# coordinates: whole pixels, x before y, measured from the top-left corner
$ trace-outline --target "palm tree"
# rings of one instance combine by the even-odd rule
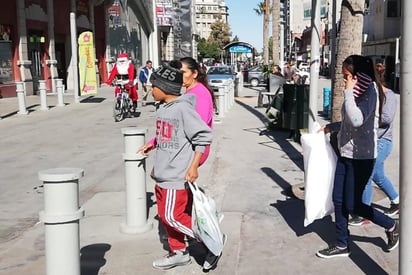
[[[279,49],[279,38],[278,40],[279,34],[280,14],[280,0],[272,0],[272,56],[273,64],[279,64],[279,52],[284,50],[283,49]]]
[[[341,71],[343,60],[348,56],[354,54],[361,54],[362,44],[362,27],[358,26],[363,26],[364,14],[365,0],[343,0],[341,8],[341,16],[337,54],[335,66],[335,73],[332,80],[333,91],[332,98],[332,122],[341,121],[341,108],[343,101],[343,92],[344,88],[343,77]]]
[[[268,65],[269,55],[269,50],[268,46],[269,42],[269,29],[270,9],[270,0],[265,0],[265,2],[261,2],[258,4],[258,8],[253,10],[260,16],[263,15],[263,48],[264,64]]]

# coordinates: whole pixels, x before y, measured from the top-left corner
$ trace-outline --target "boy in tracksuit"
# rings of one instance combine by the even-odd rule
[[[192,95],[180,95],[183,79],[182,72],[166,64],[153,72],[150,78],[153,96],[156,101],[161,101],[162,103],[157,111],[156,124],[156,145],[154,166],[151,177],[156,181],[155,190],[159,217],[167,232],[170,251],[168,255],[153,262],[153,267],[160,269],[168,269],[176,266],[189,264],[191,259],[186,247],[185,236],[193,238],[191,213],[192,201],[190,190],[184,182],[194,182],[198,176],[199,161],[207,145],[211,144],[212,138],[212,131],[201,119],[195,109],[196,97]],[[145,154],[155,147],[152,143],[148,143],[138,150]]]

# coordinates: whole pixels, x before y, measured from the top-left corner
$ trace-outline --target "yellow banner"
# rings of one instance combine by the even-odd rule
[[[97,79],[95,65],[95,55],[93,43],[93,33],[87,31],[82,33],[81,33],[78,39],[79,51],[79,75],[80,87],[81,95],[97,94]]]

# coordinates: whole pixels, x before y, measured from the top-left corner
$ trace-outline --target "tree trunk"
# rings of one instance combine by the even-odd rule
[[[332,114],[331,121],[334,122],[341,121],[341,108],[343,101],[343,95],[344,85],[342,72],[342,63],[345,58],[353,54],[361,55],[362,46],[363,30],[364,12],[365,0],[342,0],[341,17],[339,34],[337,46],[337,54],[335,66],[335,73],[332,80]]]
[[[280,54],[283,54],[283,49],[279,49],[279,32],[280,16],[280,0],[272,0],[272,56],[273,64],[279,65]]]
[[[269,56],[269,29],[270,9],[270,0],[265,0],[264,15],[264,29],[263,38],[264,46],[263,44],[264,58],[264,64],[266,65],[268,64]]]

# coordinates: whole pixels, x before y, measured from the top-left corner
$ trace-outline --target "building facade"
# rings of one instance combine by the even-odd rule
[[[23,82],[27,96],[37,93],[39,80],[45,80],[47,92],[56,92],[56,79],[63,79],[66,89],[73,89],[73,77],[78,64],[73,64],[71,25],[74,25],[76,38],[84,31],[90,31],[94,34],[95,62],[98,82],[105,82],[112,64],[118,52],[125,51],[129,52],[137,67],[151,56],[151,36],[154,30],[154,11],[152,1],[148,0],[119,1],[113,0],[18,0],[14,1],[4,1],[0,13],[0,92],[2,97],[9,97],[16,96],[16,82]],[[71,14],[74,14],[74,22],[71,22]]]
[[[208,39],[210,35],[211,31],[211,25],[218,20],[220,20],[224,23],[228,23],[228,8],[223,0],[195,0],[196,26],[196,32],[200,38]]]
[[[401,0],[370,0],[366,11],[366,15],[364,21],[364,42],[362,48],[362,54],[370,56],[375,59],[380,59],[385,63],[386,69],[385,81],[389,87],[397,91],[399,90],[400,64],[400,38],[401,32]]]

